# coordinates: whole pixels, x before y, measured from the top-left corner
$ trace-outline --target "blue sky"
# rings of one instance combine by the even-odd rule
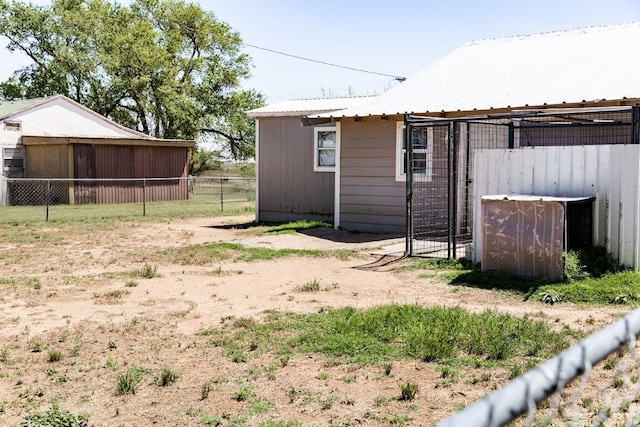
[[[392,0],[199,0],[200,5],[239,32],[245,43],[313,59],[381,73],[408,77],[465,43],[474,40],[577,28],[581,27],[640,21],[640,0],[539,0],[533,1],[507,0]],[[245,51],[253,58],[253,75],[243,86],[261,91],[270,103],[292,98],[372,94],[380,93],[396,84],[392,78],[329,67],[247,47]],[[16,69],[29,62],[22,56],[1,50],[0,55],[0,79],[4,80]],[[38,4],[48,4],[47,0],[37,0]],[[0,40],[0,46],[4,46],[7,40]]]

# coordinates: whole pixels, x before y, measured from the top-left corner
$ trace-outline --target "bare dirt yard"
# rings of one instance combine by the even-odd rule
[[[442,372],[436,364],[415,360],[395,360],[386,376],[382,366],[346,363],[320,355],[296,353],[285,357],[263,348],[243,348],[244,357],[233,357],[216,331],[267,320],[274,312],[315,313],[346,306],[362,309],[390,303],[459,306],[475,311],[492,309],[546,321],[559,329],[565,325],[584,332],[596,331],[619,316],[624,309],[575,307],[567,304],[550,306],[501,293],[450,284],[436,278],[421,278],[416,271],[397,271],[397,267],[408,261],[381,256],[389,245],[398,245],[402,240],[381,240],[381,236],[318,229],[296,234],[268,235],[259,232],[265,227],[233,226],[251,222],[252,216],[177,220],[162,223],[136,222],[67,225],[30,228],[18,225],[3,229],[0,256],[0,425],[21,425],[28,414],[47,410],[53,406],[88,416],[90,426],[191,426],[195,425],[282,426],[431,425],[508,381],[508,368],[496,368],[481,381],[470,381],[482,373],[467,369],[460,377],[444,382]],[[197,244],[231,242],[246,246],[278,249],[353,250],[349,255],[291,256],[276,259],[243,261],[235,258],[204,262],[188,251],[174,252]],[[117,391],[124,374],[136,366],[135,393]],[[409,382],[419,385],[413,401],[399,400],[400,386]],[[304,284],[316,284],[318,288],[305,290]]]

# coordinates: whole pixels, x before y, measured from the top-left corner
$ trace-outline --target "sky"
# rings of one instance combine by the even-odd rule
[[[298,98],[379,94],[400,83],[392,77],[409,77],[469,41],[595,26],[640,21],[640,0],[538,0],[532,1],[510,0],[314,0],[198,0],[199,4],[239,33],[244,43],[289,54],[386,75],[372,74],[324,65],[270,52],[245,45],[244,50],[253,60],[252,77],[243,82],[243,87],[261,92],[269,103]],[[4,50],[7,40],[0,38],[0,81],[8,78],[15,70],[30,63],[27,57]],[[48,0],[33,0],[38,4],[49,4]]]

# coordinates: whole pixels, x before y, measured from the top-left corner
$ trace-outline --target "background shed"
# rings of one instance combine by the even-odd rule
[[[93,138],[28,136],[24,135],[21,140],[25,150],[25,178],[62,178],[82,180],[111,180],[100,184],[96,181],[91,185],[85,181],[57,184],[68,187],[68,192],[57,190],[58,203],[117,203],[141,200],[141,192],[146,190],[146,200],[153,201],[188,199],[188,185],[185,179],[150,180],[144,188],[131,181],[127,184],[126,179],[153,178],[187,178],[188,150],[194,145],[191,141],[121,138]],[[68,193],[68,198],[63,197],[64,193]]]

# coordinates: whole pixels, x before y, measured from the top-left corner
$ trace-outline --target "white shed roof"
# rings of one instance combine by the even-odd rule
[[[377,96],[355,96],[353,97],[312,98],[306,99],[295,99],[283,101],[248,111],[249,116],[258,118],[263,117],[294,116],[305,116],[311,114],[341,110],[354,107],[371,101]]]
[[[518,107],[640,97],[640,79],[637,74],[640,66],[640,22],[607,26],[592,27],[572,30],[478,41],[466,44],[370,102],[340,112],[319,114],[320,117],[345,117],[452,111],[488,110],[494,108]]]

